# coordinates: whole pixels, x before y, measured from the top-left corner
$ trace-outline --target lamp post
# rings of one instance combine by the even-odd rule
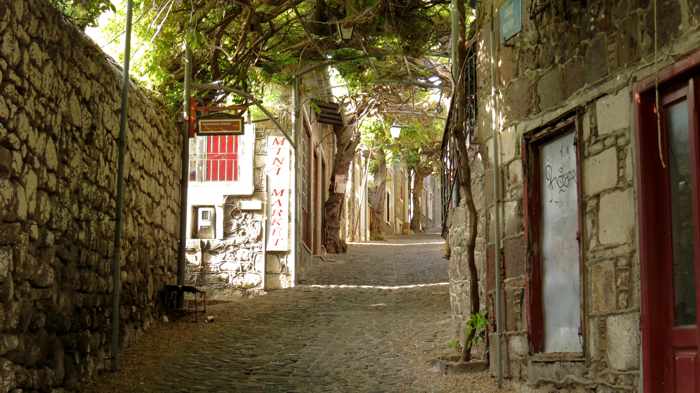
[[[133,0],[127,0],[124,59],[121,99],[120,127],[118,143],[117,170],[116,208],[115,217],[115,227],[111,265],[112,283],[111,343],[111,371],[118,371],[120,364],[120,323],[121,319],[120,312],[121,303],[120,299],[121,285],[121,262],[122,252],[121,247],[123,235],[123,219],[125,182],[124,178],[128,125],[128,97],[130,78],[131,35],[132,31]]]

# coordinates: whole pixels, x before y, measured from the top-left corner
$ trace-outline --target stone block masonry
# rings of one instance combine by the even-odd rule
[[[116,168],[121,72],[86,36],[65,21],[62,15],[42,0],[0,0],[0,393],[70,390],[105,366],[109,350],[112,284],[110,266],[115,215]],[[162,285],[175,280],[178,232],[180,153],[181,143],[172,116],[136,87],[132,85],[126,165],[125,226],[121,275],[122,279],[121,336],[125,344],[157,316],[157,294]]]

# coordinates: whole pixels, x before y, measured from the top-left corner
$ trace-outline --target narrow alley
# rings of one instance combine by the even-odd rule
[[[95,384],[86,388],[85,392],[414,392],[499,392],[488,372],[446,375],[433,361],[442,356],[456,354],[447,345],[452,336],[449,326],[450,316],[447,280],[447,261],[442,258],[443,241],[436,235],[391,238],[383,242],[350,245],[348,254],[315,263],[305,284],[292,289],[271,291],[267,295],[217,304],[210,307],[208,314],[214,316],[214,322],[209,324],[188,322],[158,323],[125,351],[122,371],[118,374],[103,373]]]
[[[149,0],[0,0],[0,393],[317,392],[360,393],[700,393],[700,0],[529,0]]]

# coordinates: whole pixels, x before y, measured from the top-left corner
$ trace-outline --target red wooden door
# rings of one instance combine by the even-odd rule
[[[206,181],[238,181],[238,163],[237,159],[238,143],[238,136],[227,135],[221,136],[207,136],[207,153],[206,164],[207,168],[206,175]]]
[[[645,392],[664,393],[700,393],[700,336],[697,306],[700,302],[700,195],[700,141],[696,84],[691,77],[661,90],[659,102],[660,123],[656,122],[654,101],[640,104],[640,127],[640,252],[643,273],[643,323]]]

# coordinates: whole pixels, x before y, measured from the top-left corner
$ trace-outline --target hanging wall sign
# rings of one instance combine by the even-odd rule
[[[506,0],[499,10],[500,29],[501,41],[504,42],[510,39],[522,30],[522,0]]]
[[[198,134],[203,136],[206,135],[238,135],[243,134],[243,130],[244,130],[242,117],[229,115],[224,113],[217,113],[212,115],[200,117],[198,120]]]
[[[267,140],[267,155],[266,170],[269,181],[268,193],[269,209],[268,214],[269,228],[266,247],[267,251],[289,251],[289,234],[290,224],[289,220],[290,184],[291,177],[290,168],[290,147],[288,142],[283,136],[270,136]]]

